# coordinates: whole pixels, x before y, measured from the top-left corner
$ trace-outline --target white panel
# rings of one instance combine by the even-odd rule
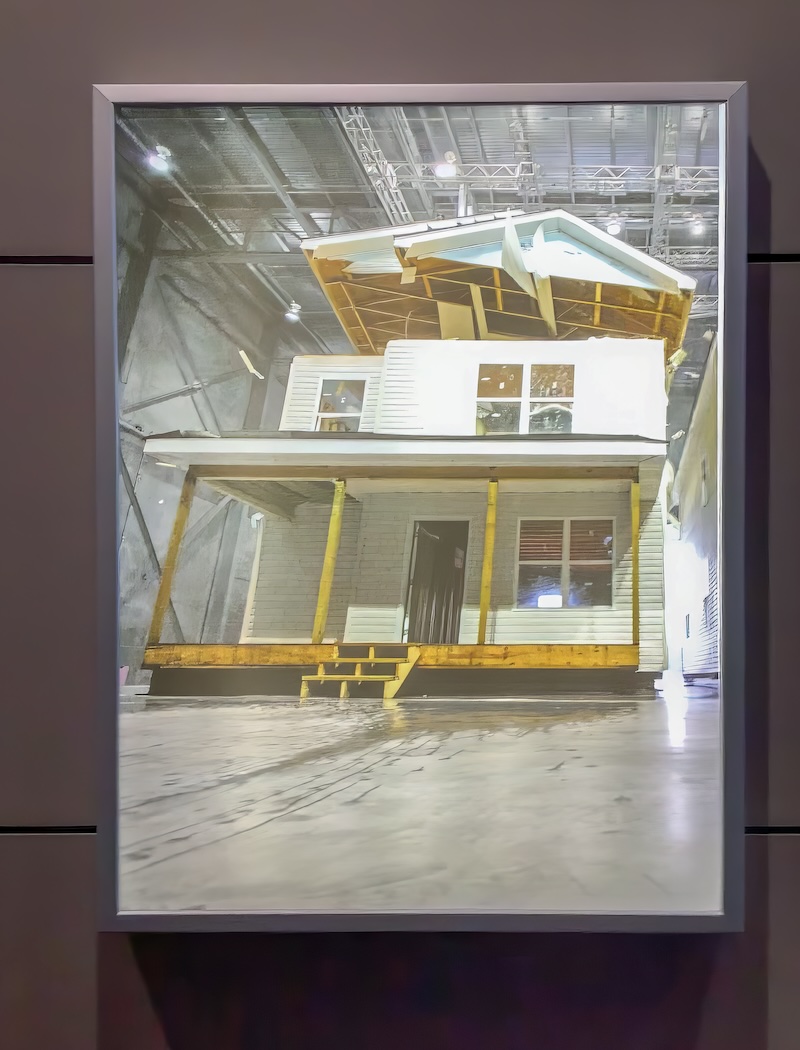
[[[571,364],[575,366],[573,432],[594,435],[632,435],[665,440],[667,398],[664,385],[663,343],[659,340],[591,339],[578,342],[550,341],[399,340],[388,343],[385,355],[385,371],[375,427],[377,433],[444,435],[474,435],[480,364],[486,363],[525,364]]]

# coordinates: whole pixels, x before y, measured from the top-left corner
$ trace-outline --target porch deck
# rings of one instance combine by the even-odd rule
[[[539,644],[504,645],[488,644],[411,645],[383,642],[372,645],[339,643],[320,644],[288,643],[262,644],[161,644],[148,646],[142,666],[147,669],[179,668],[304,667],[311,667],[323,664],[354,662],[359,655],[365,664],[406,655],[417,655],[414,667],[430,669],[484,668],[507,669],[636,668],[639,664],[639,646],[632,644]]]

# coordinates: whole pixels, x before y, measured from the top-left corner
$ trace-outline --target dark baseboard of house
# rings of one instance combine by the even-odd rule
[[[503,670],[478,668],[460,670],[438,670],[420,669],[412,671],[398,698],[519,698],[651,698],[655,696],[654,681],[659,675],[626,669]],[[315,672],[315,668],[164,668],[153,671],[149,696],[158,697],[299,697],[301,674]],[[369,696],[369,687],[364,686],[363,693]],[[359,689],[353,687],[354,700]]]

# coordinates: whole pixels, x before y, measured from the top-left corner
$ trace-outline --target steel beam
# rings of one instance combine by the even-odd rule
[[[131,477],[123,458],[120,456],[121,475],[134,517],[137,523],[150,560],[160,580],[162,575],[162,568],[145,520]],[[181,643],[186,641],[174,606],[170,597],[168,604],[168,609],[172,616],[176,634]]]
[[[391,222],[397,224],[406,224],[415,222],[415,217],[400,189],[395,171],[396,165],[389,162],[382,150],[366,115],[361,107],[336,107],[336,112],[345,133],[355,149],[362,166],[377,197]],[[405,169],[411,173],[416,165],[408,164]]]
[[[248,144],[253,157],[271,185],[285,208],[308,236],[320,236],[323,232],[316,222],[299,208],[291,195],[291,189],[289,181],[278,165],[266,144],[248,118],[243,107],[234,107],[233,114],[228,106],[220,110],[230,126],[234,127],[241,138]]]
[[[124,382],[130,364],[129,347],[130,339],[150,272],[161,224],[157,214],[147,207],[143,212],[139,226],[137,244],[128,246],[129,260],[118,296],[117,313],[117,330],[120,373]]]

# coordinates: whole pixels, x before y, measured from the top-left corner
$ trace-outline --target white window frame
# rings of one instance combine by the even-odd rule
[[[483,396],[476,394],[475,401],[475,411],[477,420],[477,405],[484,402],[519,404],[520,410],[518,433],[522,435],[529,435],[529,423],[531,404],[548,403],[566,405],[574,412],[575,397],[574,392],[576,364],[572,362],[519,362],[510,360],[500,362],[480,361],[478,365],[478,382],[480,382],[480,371],[484,366],[501,365],[519,365],[522,372],[521,397]],[[530,390],[532,369],[536,367],[571,367],[573,371],[573,398],[559,397],[531,397]]]
[[[617,516],[590,514],[565,517],[555,515],[547,516],[522,515],[517,518],[514,581],[514,611],[538,614],[582,613],[586,611],[606,611],[614,609],[616,604],[617,540]],[[571,521],[607,520],[611,522],[612,536],[611,581],[611,603],[607,605],[582,606],[572,607],[564,603],[564,595],[569,596],[570,567],[573,562],[569,556],[571,550]],[[562,605],[556,608],[534,608],[520,605],[518,600],[519,578],[519,568],[524,565],[540,565],[543,561],[519,560],[522,521],[561,521],[563,526],[562,538],[561,581]],[[608,559],[574,562],[579,566],[608,566]],[[551,559],[553,564],[559,564],[555,559]],[[565,560],[564,551],[568,555]]]
[[[353,374],[347,375],[337,373],[330,375],[321,375],[318,380],[317,388],[314,405],[314,431],[319,432],[321,419],[359,418],[358,432],[361,431],[363,418],[374,376]],[[324,383],[332,380],[337,381],[347,381],[364,382],[364,393],[360,413],[347,412],[325,413],[319,411],[319,406],[322,396],[322,392]]]

